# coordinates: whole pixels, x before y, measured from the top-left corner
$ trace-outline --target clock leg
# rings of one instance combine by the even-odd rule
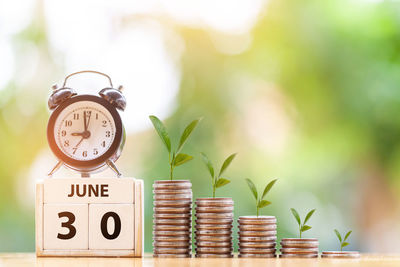
[[[61,162],[60,160],[53,168],[49,173],[48,176],[52,176],[63,164],[62,160]]]
[[[111,169],[115,172],[118,177],[121,177],[122,175],[119,171],[115,164],[112,162],[114,161],[108,160],[107,159],[106,163],[109,167]]]

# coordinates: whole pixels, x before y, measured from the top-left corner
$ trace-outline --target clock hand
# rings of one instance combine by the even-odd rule
[[[84,131],[87,131],[87,126],[86,115],[86,111],[83,111],[84,119]]]
[[[88,116],[88,120],[86,124],[86,128],[85,131],[88,132],[88,128],[90,121],[91,115],[91,113],[89,113],[90,115]]]
[[[81,143],[85,138],[83,136],[79,142],[78,142],[74,148],[77,149]],[[76,151],[76,150],[75,149],[75,151]]]
[[[72,135],[70,136],[83,136],[84,134],[84,132],[75,132],[70,134]]]

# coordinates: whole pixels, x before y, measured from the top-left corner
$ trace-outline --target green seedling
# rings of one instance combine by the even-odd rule
[[[218,174],[214,172],[214,170],[213,166],[211,162],[205,153],[201,153],[203,161],[205,164],[207,168],[212,179],[212,192],[213,198],[215,198],[215,194],[216,188],[219,188],[228,184],[231,180],[224,178],[221,177],[222,175],[231,163],[237,154],[235,153],[226,158]]]
[[[309,211],[304,220],[302,224],[301,221],[301,220],[299,215],[297,211],[293,208],[291,208],[291,211],[297,222],[299,226],[299,237],[302,238],[302,233],[306,231],[311,229],[312,227],[308,225],[306,225],[307,222],[311,217],[315,211],[315,209]]]
[[[343,249],[343,247],[345,247],[349,245],[348,241],[347,243],[346,241],[352,232],[351,230],[347,232],[343,239],[342,238],[342,237],[337,229],[334,229],[334,231],[339,240],[340,244],[340,251],[344,250]]]
[[[149,116],[150,119],[154,127],[165,146],[169,154],[170,178],[170,180],[173,180],[173,172],[175,167],[182,165],[193,159],[193,157],[187,154],[180,153],[184,145],[191,134],[196,127],[199,122],[200,122],[201,118],[195,120],[190,123],[185,129],[182,134],[180,138],[179,144],[175,150],[172,148],[171,141],[165,126],[163,124],[156,116]]]
[[[262,195],[259,198],[257,190],[254,184],[250,179],[246,178],[246,180],[247,184],[251,191],[256,201],[256,210],[257,218],[259,215],[259,209],[263,208],[271,204],[271,202],[264,199],[267,194],[271,189],[277,180],[278,179],[273,180],[267,184],[267,185],[264,190]]]

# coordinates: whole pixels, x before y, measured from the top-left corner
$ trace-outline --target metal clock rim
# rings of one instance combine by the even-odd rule
[[[85,172],[93,170],[105,165],[107,160],[111,158],[118,150],[122,139],[123,130],[122,121],[120,116],[117,110],[108,102],[102,98],[94,95],[79,95],[72,98],[68,99],[59,105],[51,114],[47,128],[47,137],[50,148],[57,158],[67,165],[77,170]],[[72,104],[81,101],[90,101],[95,102],[105,107],[110,113],[114,121],[116,130],[116,134],[112,144],[107,152],[95,159],[86,161],[82,161],[70,158],[65,154],[63,153],[56,143],[54,133],[55,122],[59,114],[68,106]]]

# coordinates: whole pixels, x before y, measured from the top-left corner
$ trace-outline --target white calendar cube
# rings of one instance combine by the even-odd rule
[[[64,179],[58,178],[49,178],[38,183],[36,189],[36,252],[38,256],[100,256],[141,257],[143,252],[143,181],[131,178],[68,178]]]

